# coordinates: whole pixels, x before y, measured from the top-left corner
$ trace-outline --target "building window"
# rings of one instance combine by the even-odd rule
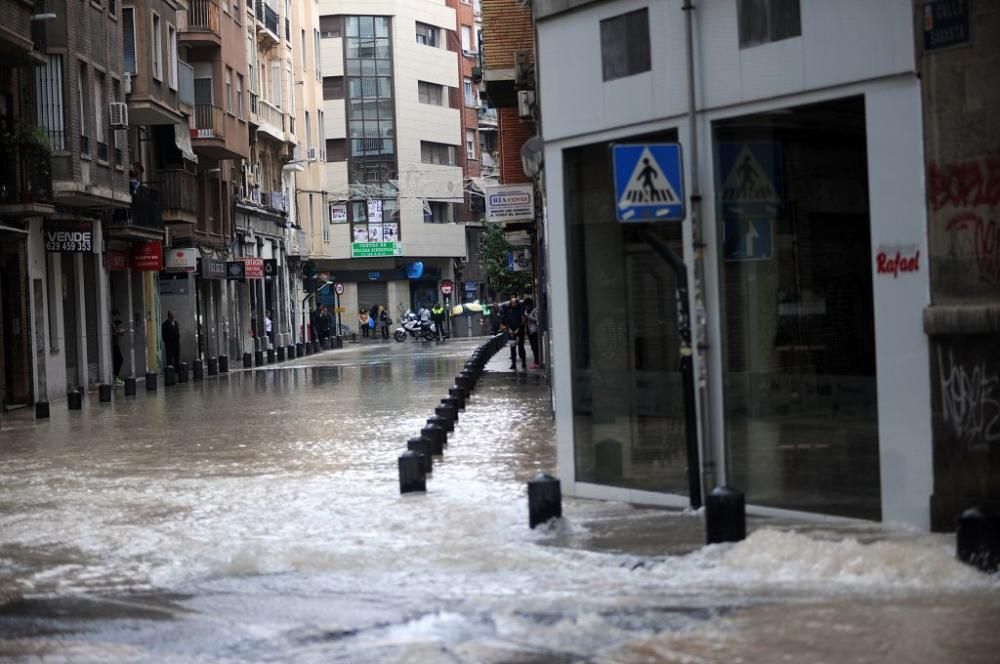
[[[344,80],[342,76],[323,77],[323,99],[327,100],[344,99]]]
[[[63,91],[63,55],[49,54],[44,56],[46,60],[45,65],[35,69],[35,77],[37,96],[37,124],[46,135],[52,150],[59,151],[66,149]]]
[[[325,15],[319,17],[320,31],[322,38],[338,38],[342,37],[343,23],[342,16],[336,15]]]
[[[233,110],[233,70],[229,67],[225,67],[225,77],[224,81],[225,87],[226,111],[232,114]]]
[[[323,110],[317,110],[317,127],[318,143],[319,157],[321,161],[326,161],[325,146],[325,115]]]
[[[466,107],[474,108],[478,106],[478,100],[472,80],[467,77],[464,81],[464,103]]]
[[[651,69],[648,9],[642,9],[600,21],[600,28],[603,80],[608,81],[645,72]]]
[[[466,157],[471,160],[476,160],[476,147],[475,130],[467,129],[466,132]]]
[[[136,52],[136,40],[135,9],[132,7],[122,7],[121,14],[123,37],[123,59],[124,71],[127,73],[134,73],[137,71]]]
[[[315,75],[317,80],[322,80],[321,54],[320,41],[321,37],[319,31],[314,29],[314,67]]]
[[[162,29],[160,16],[154,12],[151,15],[151,38],[150,42],[152,53],[152,75],[155,80],[162,81],[163,77],[163,56]]]
[[[418,81],[418,99],[419,103],[441,106],[443,105],[443,91],[440,85],[423,81]]]
[[[236,74],[236,95],[237,115],[240,119],[244,119],[244,99],[243,95],[244,87],[244,80],[242,74]]]
[[[342,162],[347,160],[347,156],[346,139],[326,139],[325,144],[326,160],[330,162]]]
[[[454,223],[454,204],[445,202],[433,201],[428,201],[425,203],[424,216],[424,223]]]
[[[741,49],[800,36],[801,28],[800,0],[737,0],[738,18],[739,45]]]
[[[302,71],[308,71],[307,62],[307,48],[306,33],[305,29],[301,29],[301,65]]]
[[[453,145],[444,144],[425,141],[421,141],[421,160],[423,163],[453,166],[457,164],[457,147]]]
[[[105,74],[95,71],[93,79],[93,101],[95,124],[95,136],[97,151],[97,158],[101,161],[107,162],[109,158],[108,151],[108,145],[106,139],[106,124],[108,120],[105,116],[105,103],[106,99],[105,86]]]
[[[309,113],[308,109],[305,113],[306,137],[306,146],[307,154],[312,151],[312,131],[310,111]],[[311,161],[315,157],[309,157]]]
[[[416,43],[434,47],[438,47],[438,28],[434,26],[416,21]]]
[[[462,25],[461,28],[461,42],[463,51],[467,53],[474,51],[472,40],[472,30],[470,26]]]
[[[88,79],[87,64],[81,62],[79,66],[77,92],[78,100],[78,111],[80,146],[80,153],[89,157],[90,153],[89,132],[88,124],[89,120],[88,103],[90,96],[88,93],[89,84]]]
[[[167,27],[167,46],[168,50],[167,54],[168,78],[168,87],[172,90],[177,90],[178,82],[178,72],[177,33],[176,28],[168,22]]]
[[[123,167],[123,151],[121,148],[118,130],[112,128],[111,133],[111,141],[114,159],[114,164],[119,167]],[[112,86],[112,101],[117,102],[121,102],[121,87],[119,81],[113,79]]]

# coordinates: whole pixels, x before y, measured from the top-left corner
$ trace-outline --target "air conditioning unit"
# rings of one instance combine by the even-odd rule
[[[128,127],[128,117],[127,104],[122,102],[112,102],[109,107],[110,117],[110,124],[112,128],[120,129]]]
[[[316,154],[317,151],[315,147],[310,147],[307,152],[307,156],[309,161],[313,161],[315,160],[317,155]]]
[[[133,72],[124,72],[122,79],[122,86],[124,94],[128,95],[132,93],[132,82],[135,75]]]
[[[535,92],[531,90],[522,90],[518,92],[518,114],[521,119],[532,119],[535,102]]]

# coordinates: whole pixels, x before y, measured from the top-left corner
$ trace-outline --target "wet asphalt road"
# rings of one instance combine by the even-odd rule
[[[698,549],[700,516],[587,501],[567,501],[565,521],[537,531],[528,530],[524,481],[555,466],[549,394],[539,374],[512,374],[499,356],[471,399],[424,495],[399,496],[395,459],[446,392],[475,342],[454,340],[447,343],[361,344],[267,368],[170,388],[105,405],[91,397],[77,414],[56,403],[50,422],[36,422],[25,412],[3,419],[0,437],[0,657],[18,661],[572,662],[893,661],[994,662],[1000,618],[1000,585],[953,562],[947,538],[859,525],[841,527],[754,521],[754,535],[740,545]]]

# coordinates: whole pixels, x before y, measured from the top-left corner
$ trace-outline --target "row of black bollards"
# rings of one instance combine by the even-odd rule
[[[506,339],[506,334],[499,334],[477,347],[455,379],[455,384],[450,387],[447,396],[443,398],[417,437],[407,440],[407,450],[398,457],[400,493],[426,492],[426,478],[432,473],[434,456],[443,455],[449,433],[454,431],[459,418],[459,412],[464,410],[477,381],[484,371],[486,363],[502,348]]]

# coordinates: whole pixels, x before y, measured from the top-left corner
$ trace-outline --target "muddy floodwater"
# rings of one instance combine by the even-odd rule
[[[551,404],[540,374],[514,375],[498,360],[479,384],[423,494],[399,496],[395,459],[445,394],[474,345],[457,340],[446,343],[361,344],[260,370],[245,371],[169,388],[104,405],[89,397],[80,413],[54,402],[51,421],[36,421],[24,411],[4,417],[0,435],[0,658],[16,661],[89,662],[415,662],[1000,662],[1000,582],[953,561],[953,538],[859,523],[814,524],[753,518],[750,538],[738,544],[700,548],[701,515],[601,502],[566,500],[564,520],[534,531],[528,528],[524,481],[555,466]]]

